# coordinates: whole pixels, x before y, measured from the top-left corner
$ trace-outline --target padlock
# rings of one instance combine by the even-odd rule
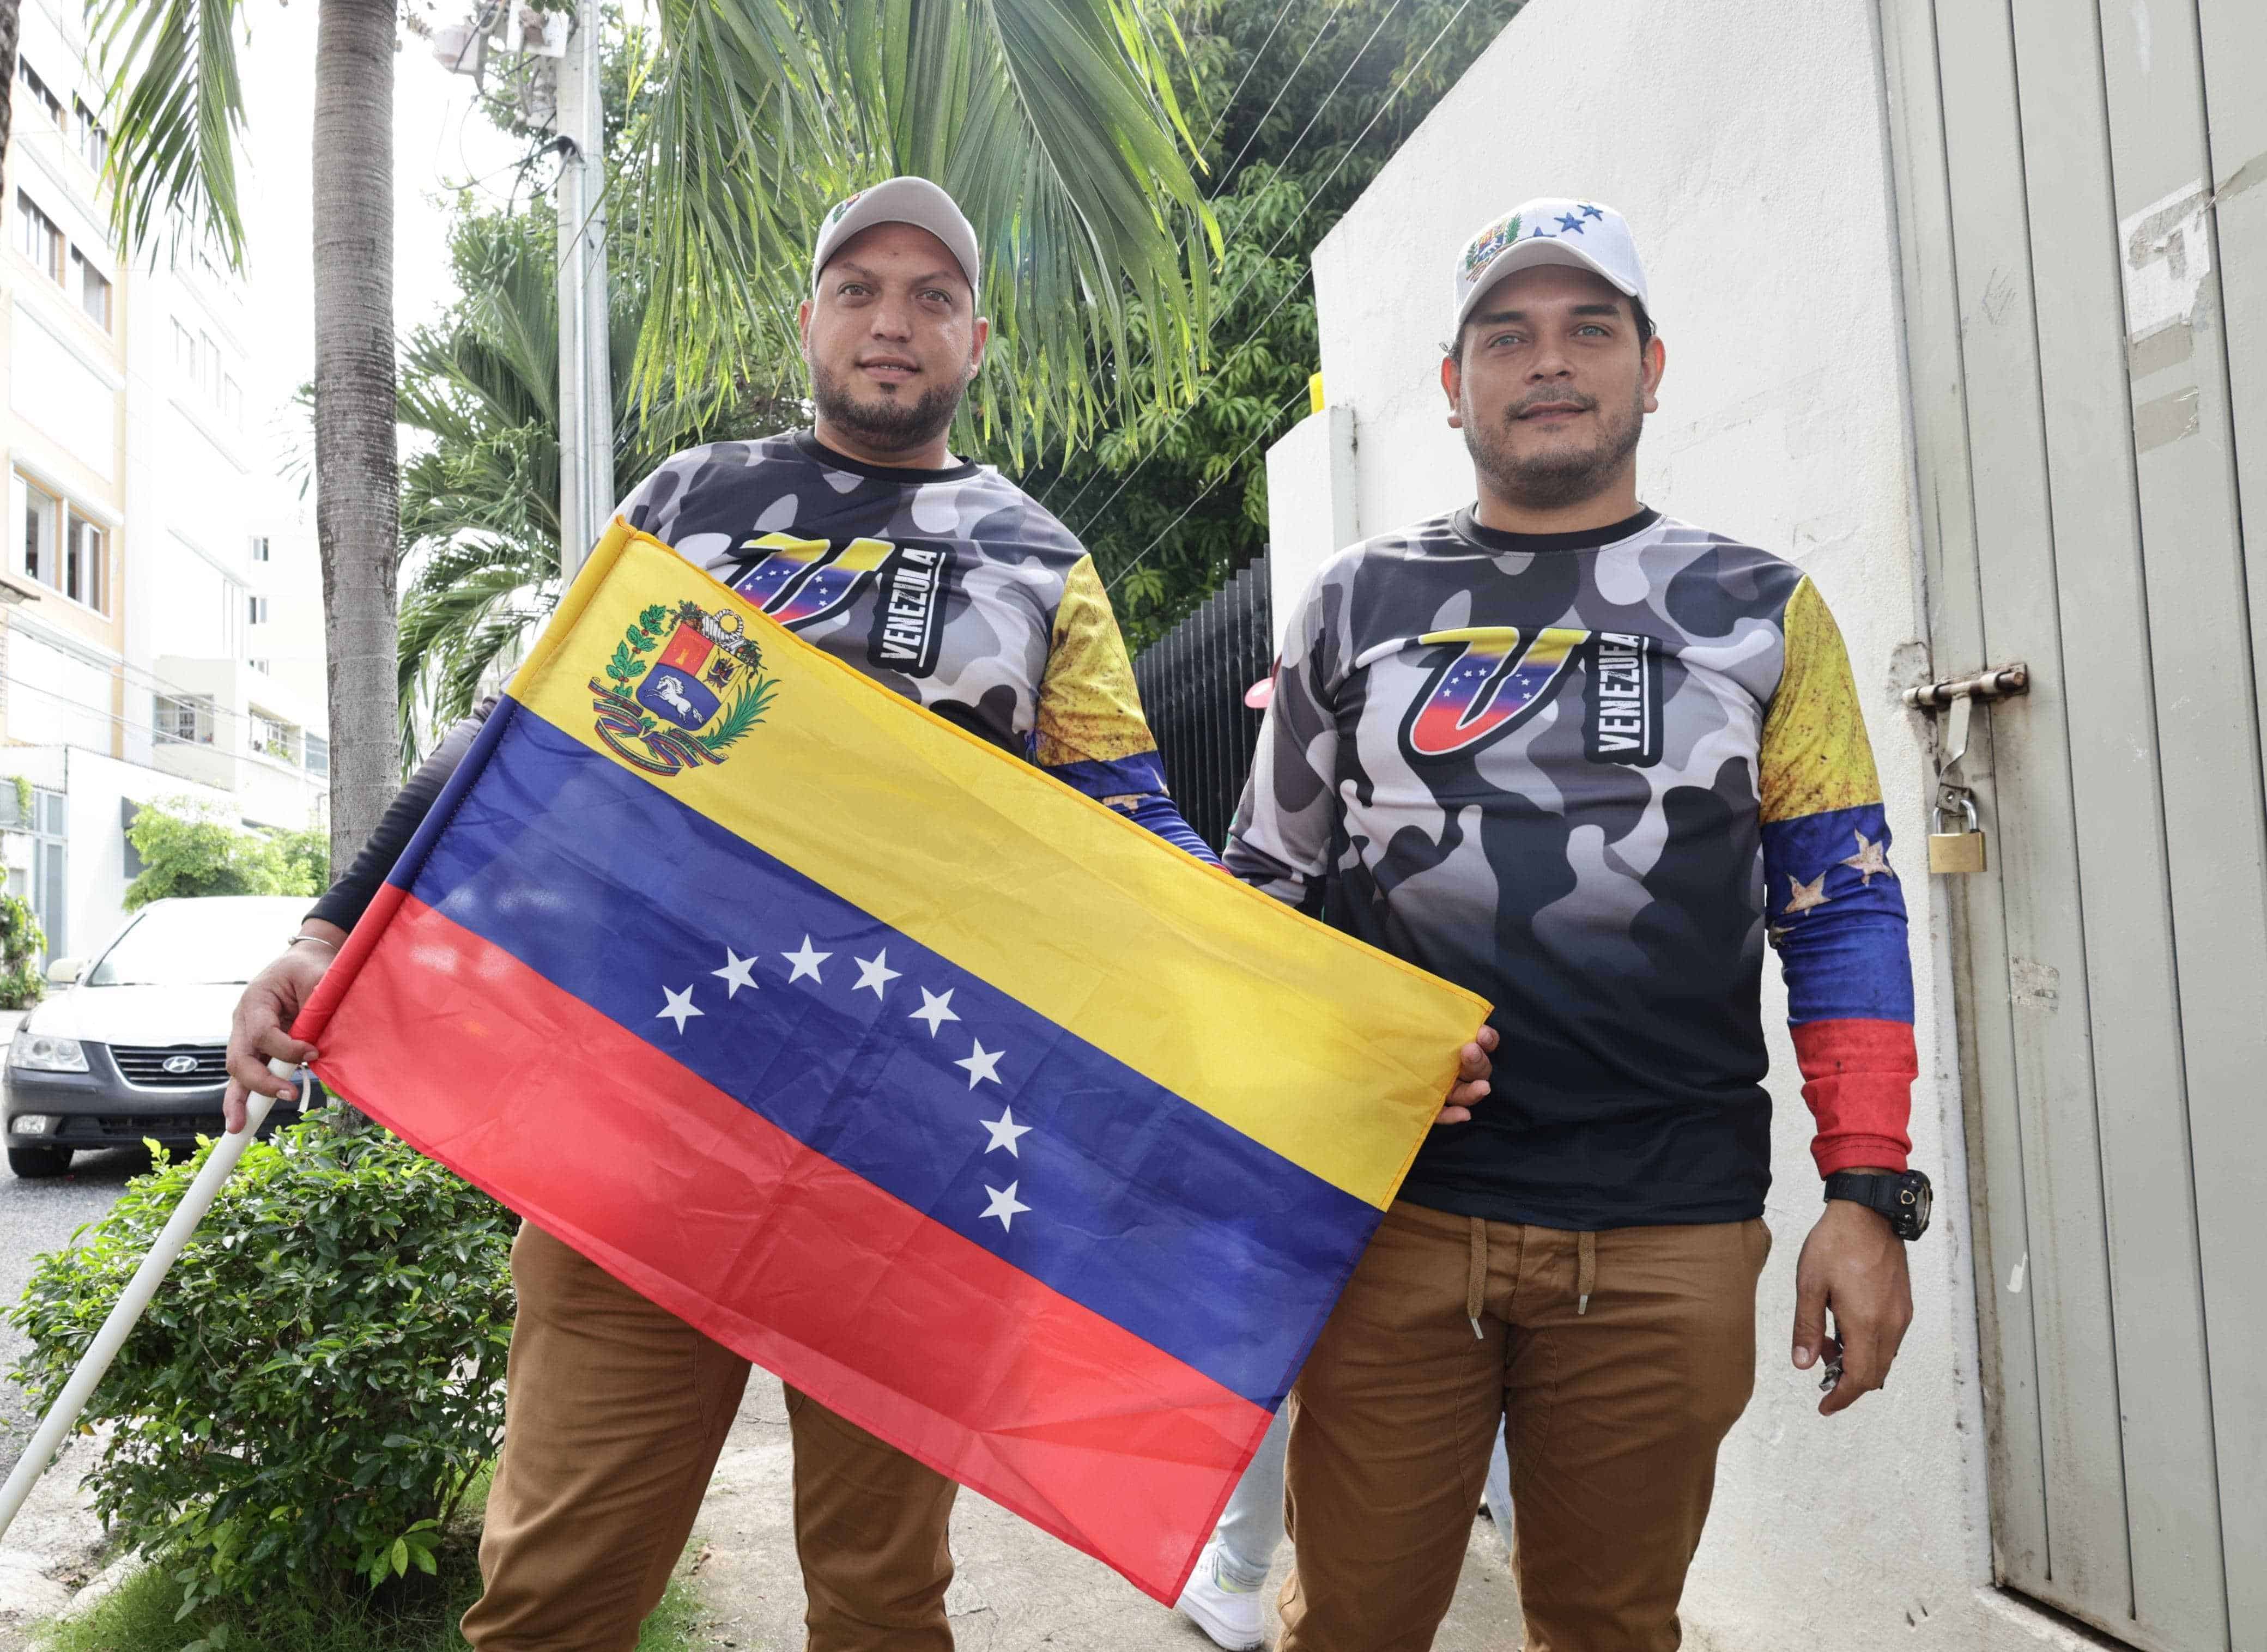
[[[1941,802],[1932,812],[1932,832],[1928,841],[1928,868],[1932,874],[1968,874],[1984,872],[1987,866],[1986,837],[1978,825],[1973,799],[1963,792],[1958,800],[1963,818],[1963,829],[1954,832],[1944,832],[1944,808]]]

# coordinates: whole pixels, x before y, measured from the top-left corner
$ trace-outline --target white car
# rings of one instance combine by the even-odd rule
[[[311,903],[304,896],[211,896],[157,900],[133,915],[92,961],[65,958],[50,964],[49,981],[61,988],[30,1011],[9,1047],[5,1072],[4,1135],[10,1167],[20,1178],[64,1174],[75,1151],[129,1145],[149,1137],[176,1149],[222,1129],[225,1049],[232,1012],[246,983],[287,944]],[[280,1108],[269,1117],[277,1125],[292,1115]]]

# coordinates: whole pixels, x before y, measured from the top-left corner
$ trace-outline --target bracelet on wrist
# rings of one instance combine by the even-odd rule
[[[301,933],[294,936],[286,946],[296,946],[303,942],[310,942],[323,946],[335,952],[339,950],[338,944],[320,936]]]

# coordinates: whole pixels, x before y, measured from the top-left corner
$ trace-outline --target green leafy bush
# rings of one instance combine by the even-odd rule
[[[170,1568],[185,1589],[184,1614],[210,1597],[247,1599],[276,1587],[324,1594],[357,1573],[374,1583],[415,1568],[429,1573],[447,1519],[500,1437],[511,1305],[507,1253],[517,1219],[481,1193],[387,1134],[343,1131],[336,1110],[317,1114],[250,1149],[96,1393],[85,1421],[117,1425],[88,1479],[99,1516]],[[32,1344],[16,1375],[41,1407],[54,1397],[211,1148],[133,1180],[108,1215],[80,1232],[73,1248],[40,1259],[13,1320]]]
[[[12,894],[0,892],[0,1009],[13,1010],[28,1009],[38,1003],[45,991],[45,979],[39,967],[39,955],[47,944],[44,932],[28,903]],[[0,888],[4,888],[5,873],[0,870]]]
[[[224,808],[182,796],[142,805],[127,833],[144,867],[126,889],[122,903],[130,910],[165,897],[242,895],[316,895],[328,884],[327,837],[314,831],[268,831],[244,828]]]

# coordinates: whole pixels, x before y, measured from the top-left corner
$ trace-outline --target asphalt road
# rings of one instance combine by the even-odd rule
[[[70,1175],[52,1180],[26,1181],[0,1169],[0,1309],[13,1306],[19,1299],[38,1255],[64,1247],[76,1230],[109,1210],[128,1179],[150,1168],[147,1151],[136,1145],[76,1155]],[[37,1421],[13,1380],[0,1376],[0,1471],[13,1466]],[[26,1346],[14,1327],[0,1321],[0,1373],[11,1372]]]

